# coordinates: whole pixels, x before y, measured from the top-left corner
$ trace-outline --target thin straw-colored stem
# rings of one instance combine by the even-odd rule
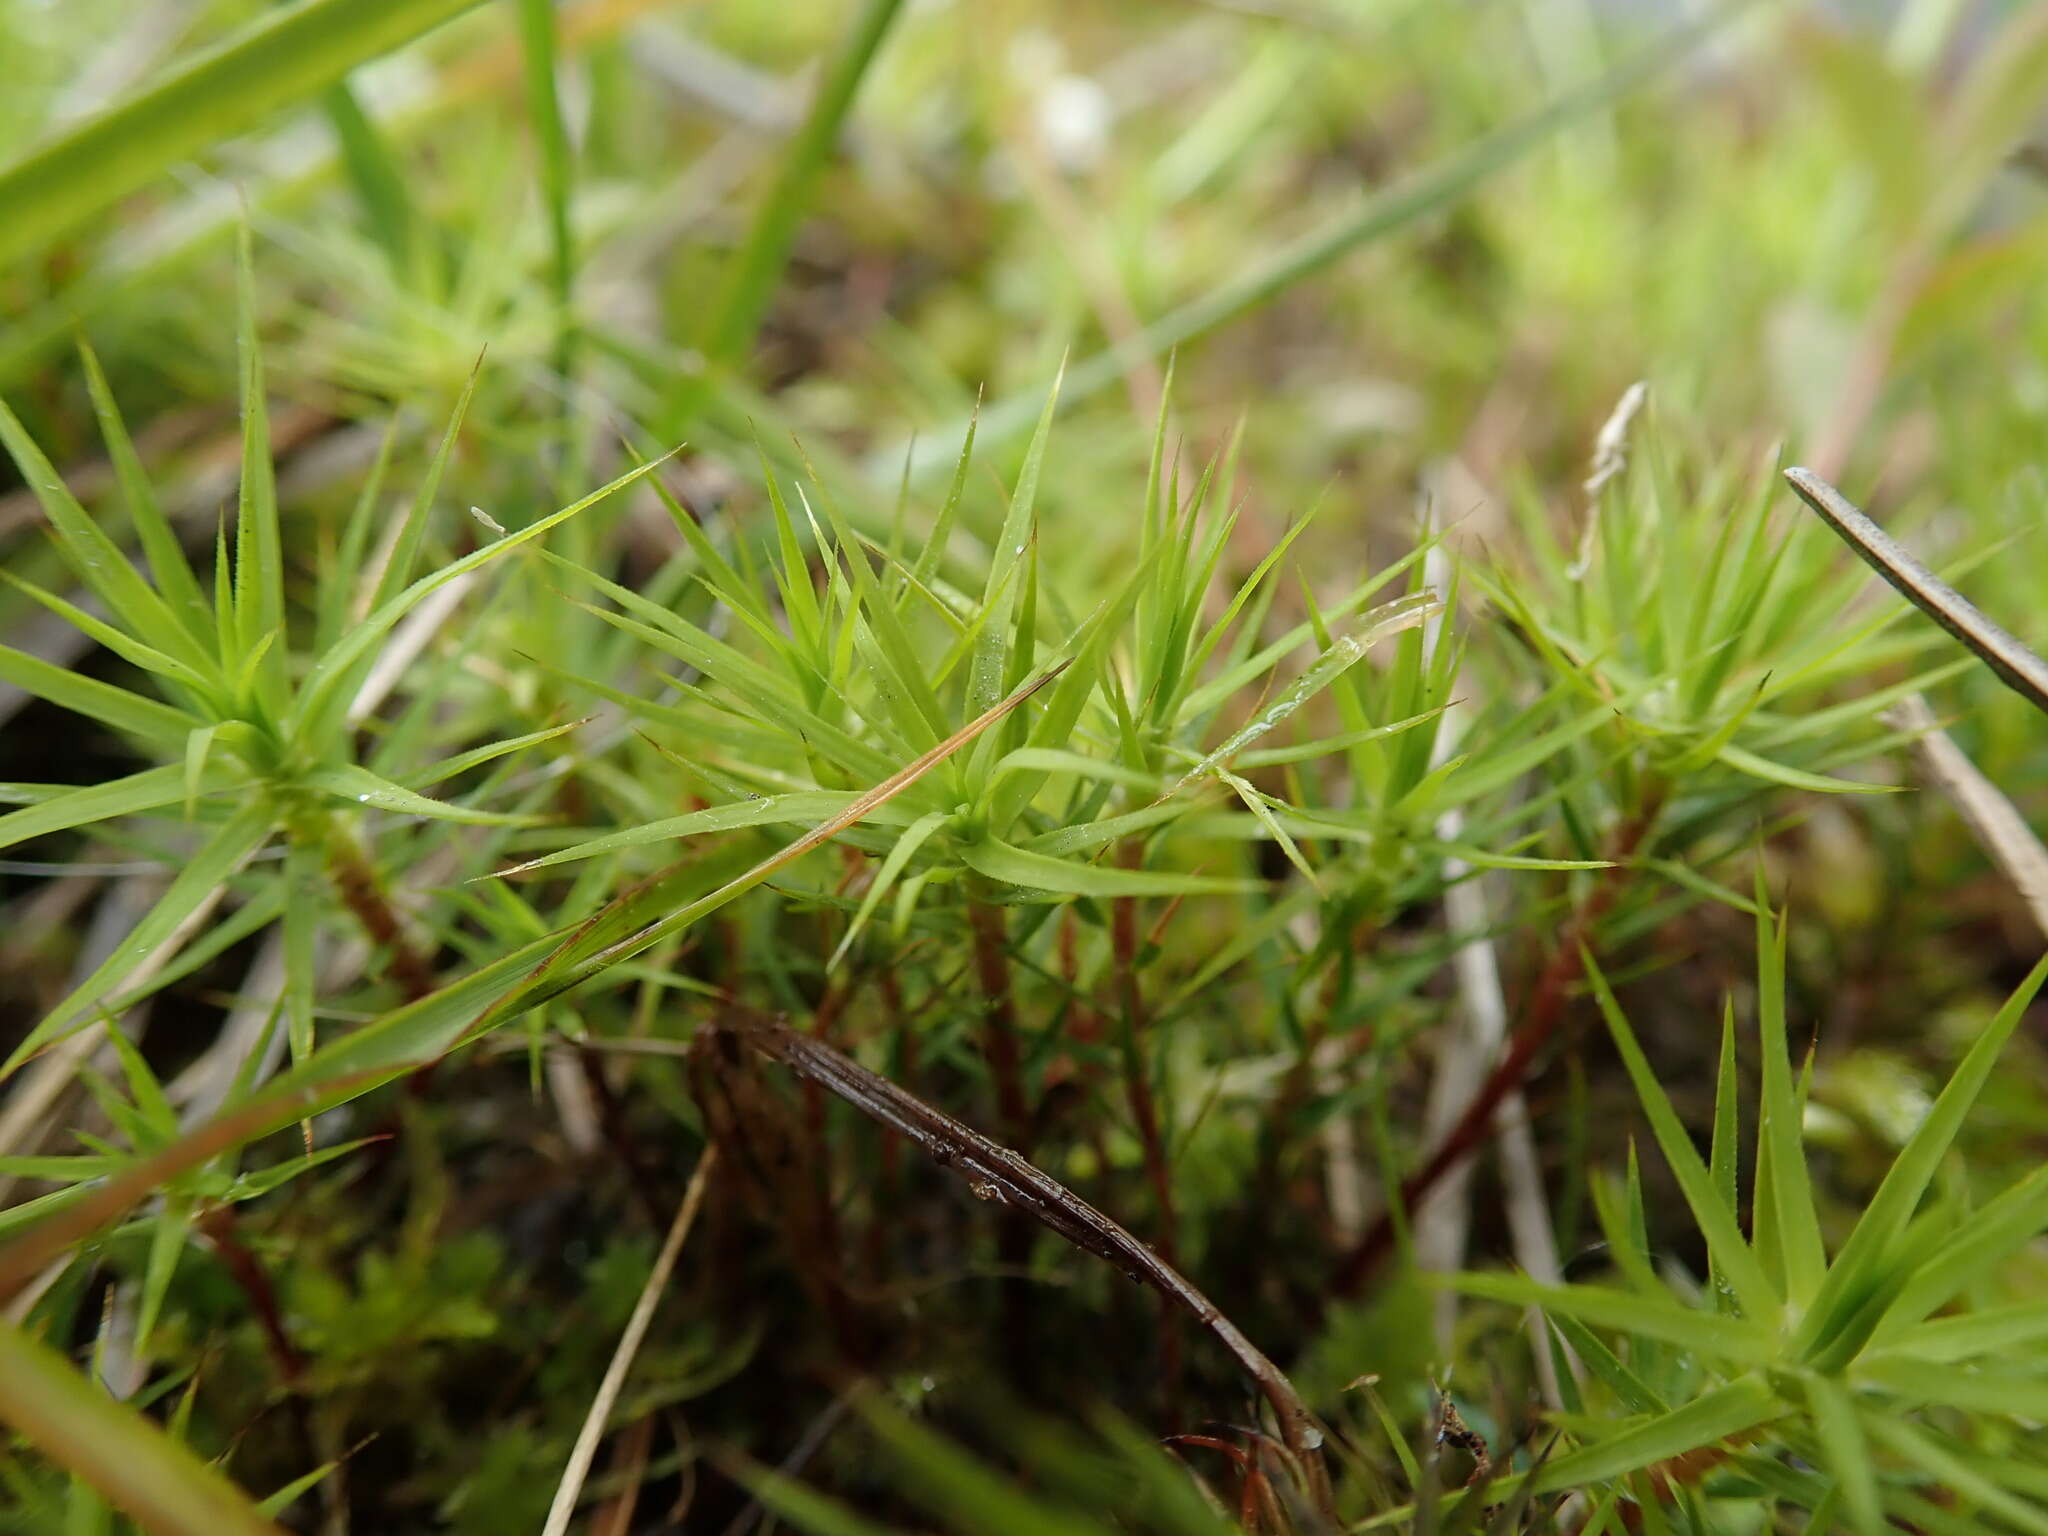
[[[1985,776],[1941,727],[1921,696],[1911,695],[1888,712],[1887,721],[1920,733],[1914,744],[1915,759],[1923,777],[1949,797],[1985,851],[2017,891],[2038,928],[2048,936],[2048,851],[2001,789]]]
[[[546,1520],[542,1536],[565,1536],[606,1426],[699,1209],[716,1155],[715,1145],[705,1145],[683,1199],[585,1417]]]

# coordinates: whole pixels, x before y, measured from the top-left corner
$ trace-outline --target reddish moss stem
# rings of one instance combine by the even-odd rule
[[[995,906],[970,897],[968,908],[977,976],[984,998],[984,1048],[994,1081],[999,1125],[1019,1154],[1028,1157],[1034,1140],[1035,1122],[1025,1090],[1004,914]],[[1033,1289],[1023,1273],[1028,1267],[1034,1235],[1031,1220],[1020,1210],[1004,1209],[995,1223],[996,1259],[1007,1275],[1002,1287],[1005,1345],[1012,1378],[1025,1383],[1035,1379],[1041,1362],[1034,1346]]]
[[[329,871],[343,901],[374,943],[386,949],[392,970],[407,1001],[417,1001],[435,990],[435,977],[428,961],[415,949],[395,908],[391,904],[363,853],[348,836],[335,827],[325,840]]]
[[[895,1131],[885,1129],[880,1140],[877,1212],[866,1233],[865,1256],[870,1281],[879,1288],[886,1271],[886,1244],[893,1213],[903,1208],[902,1137]],[[917,1037],[909,1021],[896,972],[885,965],[877,973],[877,984],[892,1038],[898,1043],[899,1057],[896,1075],[907,1091],[918,1091]]]
[[[1629,882],[1634,857],[1650,831],[1657,809],[1654,803],[1618,829],[1609,857],[1613,862],[1567,924],[1556,950],[1539,978],[1521,1022],[1509,1042],[1507,1050],[1434,1153],[1401,1183],[1399,1209],[1411,1217],[1446,1175],[1492,1138],[1495,1116],[1501,1104],[1525,1082],[1538,1055],[1550,1043],[1565,1018],[1569,990],[1582,976],[1582,952]],[[1396,1210],[1391,1204],[1341,1262],[1333,1286],[1337,1295],[1355,1295],[1393,1250]]]
[[[977,975],[984,997],[984,1051],[989,1061],[994,1082],[999,1121],[1010,1144],[1022,1154],[1029,1156],[1032,1122],[1024,1081],[1004,918],[998,909],[981,901],[969,901],[969,913]]]
[[[598,1051],[588,1046],[574,1047],[579,1071],[595,1106],[599,1131],[625,1177],[630,1198],[657,1234],[665,1230],[673,1211],[673,1203],[664,1208],[654,1172],[626,1118],[624,1108],[605,1075]]]
[[[1158,1212],[1155,1247],[1167,1264],[1178,1269],[1177,1222],[1170,1168],[1142,1045],[1146,1014],[1138,967],[1137,898],[1127,897],[1112,902],[1111,941],[1118,974],[1123,1016],[1122,1059],[1126,1093]],[[1181,1371],[1181,1353],[1176,1308],[1162,1297],[1159,1336],[1161,1375],[1168,1404],[1177,1393]],[[1126,847],[1123,862],[1130,867],[1138,862],[1138,849]]]
[[[1171,1184],[1171,1172],[1141,1045],[1146,1026],[1146,1014],[1138,972],[1135,897],[1116,900],[1112,916],[1112,945],[1118,970],[1124,1021],[1123,1062],[1126,1092],[1141,1144],[1148,1175],[1159,1210],[1160,1224],[1155,1244],[1167,1262],[1177,1264],[1177,1220]]]
[[[276,1292],[260,1260],[234,1234],[235,1209],[229,1205],[218,1205],[201,1213],[196,1224],[230,1275],[243,1292],[265,1338],[268,1349],[285,1387],[296,1390],[305,1367],[305,1358],[291,1341]]]

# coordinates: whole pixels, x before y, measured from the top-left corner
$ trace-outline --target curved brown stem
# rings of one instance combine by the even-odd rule
[[[1012,1150],[994,1142],[827,1045],[780,1022],[731,1011],[700,1038],[730,1035],[830,1092],[925,1151],[936,1162],[961,1174],[976,1197],[1004,1206],[1039,1223],[1082,1250],[1109,1261],[1135,1281],[1151,1287],[1200,1322],[1230,1351],[1267,1399],[1309,1495],[1320,1512],[1334,1519],[1333,1495],[1322,1451],[1324,1436],[1285,1374],[1240,1332],[1191,1282],[1121,1225]]]

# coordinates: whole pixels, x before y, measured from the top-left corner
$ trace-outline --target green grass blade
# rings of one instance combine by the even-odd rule
[[[763,1469],[742,1468],[737,1476],[763,1507],[811,1536],[896,1536],[896,1528],[870,1522],[838,1503],[781,1474]]]
[[[1898,1340],[1895,1349],[1888,1340],[1883,1354],[1909,1354],[1915,1358],[1943,1362],[1961,1360],[1980,1355],[2017,1354],[2048,1339],[2048,1301],[2036,1301],[1944,1317],[1916,1325]]]
[[[747,238],[734,254],[699,348],[714,365],[730,365],[742,358],[755,336],[783,272],[799,226],[860,85],[902,7],[902,0],[867,0],[844,46],[823,76],[803,124],[785,152],[775,178],[755,216]]]
[[[823,651],[825,614],[814,585],[807,558],[773,468],[762,453],[760,460],[763,485],[769,500],[780,567],[776,580],[790,627],[801,646],[815,654]]]
[[[1258,881],[1086,864],[1025,851],[990,838],[962,846],[961,858],[972,869],[990,879],[1021,890],[1089,897],[1163,896],[1245,893],[1262,889]]]
[[[504,878],[611,853],[686,838],[751,827],[782,824],[815,825],[843,812],[857,797],[851,792],[801,791],[713,807],[617,831],[494,872],[496,877]]]
[[[1106,657],[1143,588],[1154,557],[1148,556],[1068,641],[1067,653],[1074,661],[1052,691],[1028,737],[1030,746],[1019,751],[1060,750],[1071,742],[1090,699],[1096,695]],[[990,765],[983,805],[991,834],[1007,838],[1015,822],[1057,770],[1024,766],[1032,760],[1011,752]],[[1001,763],[1017,763],[1015,771],[1001,772]],[[1128,715],[1119,714],[1120,728],[1129,729]],[[1108,692],[1113,704],[1121,695],[1112,687]],[[1126,757],[1138,755],[1126,740]]]
[[[1828,1470],[1834,1474],[1849,1521],[1859,1536],[1882,1536],[1888,1528],[1869,1450],[1849,1392],[1835,1380],[1818,1374],[1805,1377],[1802,1384]]]
[[[2034,1363],[2021,1359],[1959,1365],[1918,1360],[1892,1359],[1859,1364],[1857,1374],[1860,1382],[1883,1387],[1901,1401],[1915,1405],[1938,1405],[1970,1413],[2015,1418],[2037,1423],[2048,1417],[2048,1380]]]
[[[0,225],[0,266],[53,241],[170,167],[218,142],[264,122],[280,109],[328,85],[358,65],[385,54],[476,4],[478,0],[307,0],[264,16],[221,45],[180,64],[129,98],[61,134],[0,172],[0,205],[9,211]]]
[[[864,1415],[924,1507],[960,1529],[973,1529],[988,1536],[1109,1536],[1109,1528],[1090,1521],[1075,1510],[1051,1504],[1000,1477],[961,1448],[877,1401],[869,1400]]]
[[[33,493],[80,578],[105,604],[109,614],[152,648],[173,657],[188,668],[205,668],[208,662],[188,624],[174,615],[166,602],[130,562],[124,552],[80,504],[8,406],[0,400],[0,440]]]
[[[1930,1475],[1936,1486],[1990,1511],[2021,1531],[2048,1536],[2048,1516],[2039,1504],[2027,1500],[1999,1483],[1953,1451],[1936,1436],[1901,1417],[1873,1416],[1868,1425],[1871,1436]]]
[[[1898,1346],[1909,1351],[1919,1334],[1914,1326],[1970,1286],[1990,1277],[2001,1263],[2048,1227],[2048,1167],[2034,1172],[1983,1206],[1944,1236],[1937,1251],[1927,1256],[1910,1277],[1872,1339],[1873,1345],[1886,1346],[1904,1329]]]
[[[617,603],[631,618],[609,615],[595,608],[588,610],[651,643],[661,645],[693,668],[724,683],[735,695],[758,708],[765,695],[795,705],[798,696],[780,673],[641,594],[549,551],[543,557],[558,569],[571,573]]]
[[[1551,1462],[1535,1476],[1539,1492],[1560,1491],[1620,1476],[1695,1449],[1711,1446],[1778,1416],[1784,1406],[1759,1375],[1747,1375],[1703,1394],[1660,1418],[1631,1428]]]
[[[1159,801],[1138,810],[1098,820],[1059,828],[1021,845],[1031,851],[1059,858],[1097,849],[1124,837],[1145,831],[1190,814],[1192,801]]]
[[[1126,787],[1148,796],[1157,796],[1165,788],[1158,775],[1131,768],[1118,762],[1092,757],[1084,753],[1054,748],[1023,747],[1006,754],[995,764],[991,782],[998,785],[1015,773],[1062,774]]]
[[[20,1229],[30,1228],[80,1202],[92,1192],[93,1185],[82,1183],[34,1198],[0,1212],[0,1241],[11,1241]],[[126,1160],[116,1159],[116,1167],[122,1165]],[[32,1172],[23,1176],[36,1177],[42,1176]]]
[[[969,676],[969,706],[979,713],[1001,697],[1008,668],[1011,619],[1019,583],[1016,579],[1033,531],[1036,495],[1040,471],[1065,370],[1056,378],[1040,412],[1039,424],[1024,457],[1017,483],[990,562],[982,599],[981,629],[973,650]]]
[[[1286,691],[1180,777],[1179,786],[1188,785],[1210,773],[1274,729],[1361,660],[1373,645],[1389,636],[1419,625],[1441,608],[1434,594],[1423,593],[1395,600],[1369,612],[1353,631],[1333,641]]]
[[[1841,1501],[1841,1491],[1838,1483],[1829,1486],[1816,1502],[1812,1504],[1809,1519],[1801,1528],[1801,1536],[1828,1536],[1837,1529],[1836,1521]]]
[[[938,574],[948,546],[964,494],[967,477],[971,463],[978,421],[979,403],[977,398],[975,413],[970,415],[955,463],[954,474],[931,531],[912,568],[911,581],[920,586],[929,585]],[[904,475],[907,484],[913,452],[906,449]]]
[[[1246,769],[1296,763],[1344,752],[1401,734],[1439,719],[1445,711],[1441,706],[1379,726],[1372,726],[1285,747],[1252,750],[1241,753],[1236,759],[1238,766]]]
[[[481,373],[481,358],[467,378],[406,517],[397,534],[366,607],[374,612],[395,597],[411,581],[440,484],[457,442]]]
[[[214,960],[278,920],[283,904],[282,883],[272,883],[255,890],[225,917],[209,923],[180,949],[176,957],[134,987],[114,994],[105,1005],[105,1012],[117,1016],[138,1002],[200,971]]]
[[[459,775],[483,764],[573,732],[590,723],[590,716],[551,727],[492,742],[443,759],[409,775],[409,788],[420,791],[434,784]]]
[[[177,1536],[280,1536],[280,1532],[226,1478],[137,1411],[112,1400],[52,1350],[12,1326],[0,1322],[0,1416],[51,1459],[73,1471],[149,1531]]]
[[[845,934],[827,962],[827,973],[837,968],[888,890],[892,887],[925,841],[951,819],[948,812],[933,811],[916,821],[895,840],[870,884]]]
[[[293,836],[287,844],[284,872],[285,886],[282,928],[284,985],[284,1020],[291,1061],[297,1065],[311,1058],[316,1048],[315,1002],[317,991],[317,942],[326,878],[322,848],[305,837]]]
[[[374,459],[363,477],[353,506],[344,524],[329,570],[331,579],[319,583],[316,592],[316,647],[321,650],[331,647],[358,614],[367,610],[367,590],[362,583],[362,574],[369,555],[378,510],[382,503],[384,482],[400,432],[400,422],[395,417],[385,425]]]
[[[1793,1344],[1807,1359],[1839,1343],[1838,1337],[1862,1312],[1896,1244],[2028,1005],[2048,977],[2048,957],[2044,957],[2006,1002],[1967,1053],[1910,1140],[1903,1147],[1836,1258]]]
[[[11,1074],[23,1061],[62,1034],[115,990],[138,965],[156,958],[159,948],[172,940],[183,923],[266,840],[273,816],[269,804],[257,799],[215,830],[206,843],[182,866],[172,884],[114,952],[32,1029],[0,1068],[0,1080]]]
[[[286,1483],[257,1503],[257,1510],[268,1517],[280,1515],[331,1475],[341,1463],[337,1460],[324,1463]]]
[[[672,617],[662,629],[588,604],[585,609],[605,623],[695,667],[737,693],[753,713],[779,727],[792,740],[800,741],[831,759],[841,770],[866,777],[888,772],[888,755],[787,697],[780,680],[741,654]]]
[[[1738,1172],[1740,1131],[1733,1007],[1732,999],[1725,1002],[1716,1083],[1715,1110],[1708,1166],[1721,1199],[1730,1210],[1739,1210]],[[1710,1255],[1708,1293],[1720,1305],[1721,1285]]]
[[[283,1101],[293,1092],[318,1096],[323,1104],[338,1103],[397,1078],[437,1058],[459,1041],[483,1014],[515,992],[543,960],[564,942],[561,932],[550,932],[521,944],[436,991],[322,1047],[311,1059],[288,1074],[263,1099]]]
[[[574,169],[568,132],[562,114],[557,83],[557,25],[555,0],[517,0],[529,121],[540,148],[540,182],[547,215],[550,247],[550,278],[559,329],[556,359],[557,372],[568,377],[571,345],[571,311],[576,259],[570,219]]]
[[[1668,1412],[1669,1405],[1620,1360],[1602,1340],[1578,1320],[1558,1313],[1550,1313],[1546,1320],[1588,1370],[1612,1390],[1628,1412],[1648,1415]]]
[[[34,583],[0,568],[0,583],[28,597],[122,659],[146,671],[201,693],[207,689],[207,678],[188,663],[132,635],[129,631],[107,622]]]
[[[1191,682],[1198,676],[1254,595],[1261,589],[1272,572],[1299,536],[1306,531],[1314,519],[1315,510],[1298,519],[1239,585],[1221,614],[1195,646],[1183,669],[1183,678]]]
[[[477,826],[525,826],[534,824],[540,817],[481,811],[424,796],[358,765],[341,765],[315,770],[298,781],[306,787],[371,809]]]
[[[1644,1338],[1661,1340],[1701,1354],[1761,1363],[1769,1357],[1770,1335],[1750,1321],[1682,1305],[1666,1292],[1647,1294],[1610,1287],[1587,1285],[1548,1286],[1519,1275],[1463,1274],[1445,1278],[1441,1283],[1457,1292],[1524,1307],[1533,1306],[1552,1314]]]
[[[374,646],[417,604],[443,585],[494,560],[604,500],[654,470],[659,460],[633,467],[590,494],[413,582],[352,628],[316,664],[301,687],[291,722],[296,731],[324,740],[347,702],[350,682],[360,666],[367,665]]]
[[[1723,1202],[1719,1190],[1645,1058],[1598,965],[1588,953],[1583,960],[1601,1010],[1667,1162],[1676,1176],[1716,1265],[1741,1304],[1746,1318],[1775,1327],[1784,1307],[1738,1227],[1735,1212]]]
[[[861,541],[830,496],[821,492],[820,501],[852,581],[861,621],[872,631],[874,643],[892,692],[900,692],[924,726],[925,738],[916,742],[920,750],[947,735],[947,721],[938,699],[931,687],[916,644],[889,597],[885,583],[876,579]]]
[[[202,592],[179,535],[163,511],[141,462],[94,350],[81,340],[79,349],[93,406],[121,492],[157,588],[172,611],[189,628],[203,655],[213,638],[210,605]]]
[[[1768,782],[1815,793],[1877,795],[1901,793],[1901,786],[1845,780],[1810,772],[1765,758],[1745,749],[1730,744],[1722,746],[1717,755],[1718,761],[1745,774]]]
[[[1433,853],[1458,859],[1474,868],[1516,871],[1549,871],[1564,872],[1602,869],[1616,867],[1611,860],[1547,858],[1495,852],[1477,845],[1436,841],[1426,845]],[[1405,808],[1397,805],[1396,814],[1405,814]]]
[[[328,87],[322,94],[322,106],[335,137],[346,175],[373,235],[384,250],[395,278],[403,284],[412,274],[415,215],[402,166],[383,132],[365,111],[345,78]]]
[[[1771,920],[1759,865],[1756,891],[1760,1044],[1762,1063],[1759,1145],[1769,1156],[1775,1232],[1782,1247],[1782,1263],[1788,1300],[1802,1312],[1813,1301],[1825,1278],[1826,1257],[1801,1135],[1802,1107],[1791,1071],[1785,1007],[1785,968],[1788,932],[1784,917]]]
[[[119,1030],[109,1034],[109,1042],[114,1048],[139,1124],[145,1128],[145,1140],[152,1145],[167,1141],[177,1134],[178,1117],[155,1073],[132,1040]]]
[[[1311,639],[1326,647],[1330,637],[1318,633],[1316,624],[1303,621],[1256,650],[1232,660],[1218,675],[1187,692],[1173,723],[1184,726],[1203,717],[1271,670],[1275,662]],[[1320,613],[1320,620],[1332,625],[1363,607],[1373,594],[1420,560],[1420,550],[1405,556],[1379,572]],[[1416,594],[1391,602],[1388,607],[1415,602]]]
[[[254,266],[249,232],[245,224],[239,232],[237,248],[238,340],[241,386],[242,448],[233,581],[234,651],[220,658],[230,675],[259,655],[258,694],[274,713],[282,710],[288,685],[284,640],[283,557],[261,347],[257,332]]]
[[[1319,895],[1323,894],[1321,883],[1292,837],[1279,822],[1266,798],[1248,781],[1225,769],[1216,769],[1216,776],[1234,792],[1252,815],[1259,821],[1290,863]]]
[[[85,786],[0,817],[0,849],[56,831],[158,809],[187,799],[188,787],[185,766],[181,763],[161,766],[95,785]],[[216,782],[214,789],[232,787]]]
[[[148,1347],[177,1266],[183,1254],[191,1223],[191,1205],[185,1197],[168,1195],[153,1221],[135,1327],[135,1350],[138,1358],[148,1358]]]
[[[772,876],[885,807],[953,755],[1025,703],[1059,674],[1057,667],[1031,681],[949,737],[856,798],[839,813],[705,895],[665,915],[586,958],[561,965],[581,943],[581,932],[559,947],[543,967],[558,974],[541,976],[510,1003],[510,1009],[530,1008],[667,939],[768,881]],[[510,1010],[502,1007],[477,1025],[478,1031],[500,1023]],[[619,907],[617,902],[584,927],[596,926]]]

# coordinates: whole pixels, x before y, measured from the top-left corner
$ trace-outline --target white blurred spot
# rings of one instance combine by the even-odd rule
[[[1063,172],[1082,175],[1096,168],[1101,162],[1108,147],[1113,108],[1107,92],[1096,80],[1083,75],[1063,74],[1052,79],[1040,95],[1036,111],[1038,137],[1048,155]]]

